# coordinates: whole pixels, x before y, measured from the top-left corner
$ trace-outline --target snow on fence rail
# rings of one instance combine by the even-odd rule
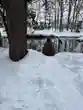
[[[73,37],[77,38],[83,36],[83,32],[79,33],[71,32],[57,32],[50,30],[35,30],[37,31],[33,31],[32,34],[35,35],[49,36],[53,36],[57,37],[55,36],[60,37],[65,37],[65,38],[69,37],[73,38]]]

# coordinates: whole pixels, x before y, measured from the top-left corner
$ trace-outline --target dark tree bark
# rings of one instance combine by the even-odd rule
[[[78,19],[79,14],[83,3],[83,1],[78,0],[78,3],[76,8],[76,12],[75,21],[75,25]]]
[[[63,23],[62,25],[63,17],[63,0],[61,0],[60,3],[60,13],[61,11],[60,18],[60,28],[59,26],[60,32],[63,31]]]
[[[25,22],[26,18],[26,17],[25,1],[23,0],[6,0],[7,3],[5,5],[7,20],[7,22],[9,37],[8,35],[9,39],[9,55],[11,59],[11,60],[15,61],[19,61],[21,59],[26,55],[27,51],[27,47],[26,36],[25,38],[26,34],[26,20]]]
[[[69,10],[68,14],[67,27],[67,31],[69,28],[70,22],[70,18],[72,6],[72,0],[69,0]]]
[[[48,3],[47,5],[48,1],[47,0],[44,1],[45,3],[44,2],[45,6],[45,29],[46,27],[46,26],[47,22],[46,24],[47,19],[47,15],[48,7]]]
[[[55,32],[56,30],[56,0],[55,1]]]
[[[58,6],[57,18],[57,29],[59,29],[59,8]]]
[[[72,32],[75,26],[75,18],[76,6],[77,0],[75,0],[74,7],[73,16],[73,18],[71,30]]]

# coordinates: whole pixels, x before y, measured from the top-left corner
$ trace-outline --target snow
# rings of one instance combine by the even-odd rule
[[[7,37],[6,31],[5,30],[4,32],[5,28],[0,28],[0,32],[2,37]]]
[[[80,42],[74,50],[74,52],[80,53],[81,51],[81,44]]]
[[[32,34],[34,31],[34,29],[29,27],[27,27],[27,34]]]
[[[1,48],[0,51],[0,110],[33,110],[34,107],[34,110],[83,110],[83,74],[82,76],[83,70],[83,54],[79,53],[80,54],[70,53],[60,53],[56,55],[53,57],[48,57],[43,55],[43,54],[36,51],[30,50],[26,57],[22,60],[18,62],[12,62],[8,57],[8,49],[5,49]]]
[[[79,37],[83,36],[83,35],[82,31],[81,33],[69,32],[58,32],[57,31],[56,36],[63,37]]]
[[[64,32],[57,32],[50,30],[44,29],[46,30],[36,30],[32,33],[38,35],[42,34],[40,35],[46,35],[47,36],[52,35],[57,36],[63,38],[70,38],[68,37],[73,38],[73,37],[76,38],[83,37],[83,32],[78,33],[72,32],[66,32],[68,31]]]
[[[35,30],[32,28],[27,27],[27,34],[31,34],[42,35],[46,35],[47,36],[52,35],[57,36],[61,38],[80,38],[78,39],[83,40],[83,32],[77,33],[68,31],[67,33],[67,31],[61,32],[57,32],[56,30],[56,32],[51,29],[50,30],[46,29],[42,30]],[[5,28],[0,28],[0,30],[2,37],[7,37],[7,35],[5,31],[4,32]]]
[[[79,38],[78,39],[83,41],[83,36]]]
[[[53,31],[52,30],[48,30],[47,29],[43,30],[35,30],[33,34],[40,35],[47,35],[45,36],[53,35]]]

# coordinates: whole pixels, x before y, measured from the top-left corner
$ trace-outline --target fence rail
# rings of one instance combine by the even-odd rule
[[[75,49],[78,45],[80,41],[78,38],[79,37],[67,37],[65,38],[64,36],[60,38],[60,37],[52,35],[47,35],[49,36],[43,35],[39,34],[41,35],[31,34],[33,35],[28,35],[26,36],[28,45],[28,48],[32,49],[31,48],[35,50],[42,51],[42,49],[44,45],[44,43],[45,43],[47,38],[49,37],[53,40],[52,41],[54,44],[56,51],[57,52],[76,52]],[[79,52],[81,52],[81,48],[80,46]]]

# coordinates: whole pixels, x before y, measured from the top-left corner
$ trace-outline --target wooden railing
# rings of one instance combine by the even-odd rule
[[[38,35],[34,34],[36,35],[33,34],[32,35],[28,35],[26,36],[28,45],[28,48],[32,49],[31,48],[35,50],[42,51],[42,49],[44,45],[44,43],[45,43],[47,38],[49,37],[53,40],[52,41],[54,44],[56,51],[57,52],[74,52],[74,50],[80,41],[76,38],[74,37],[76,39],[72,39],[73,37],[69,39],[66,39],[64,36],[60,38],[58,36],[50,35],[49,36],[43,35]]]

